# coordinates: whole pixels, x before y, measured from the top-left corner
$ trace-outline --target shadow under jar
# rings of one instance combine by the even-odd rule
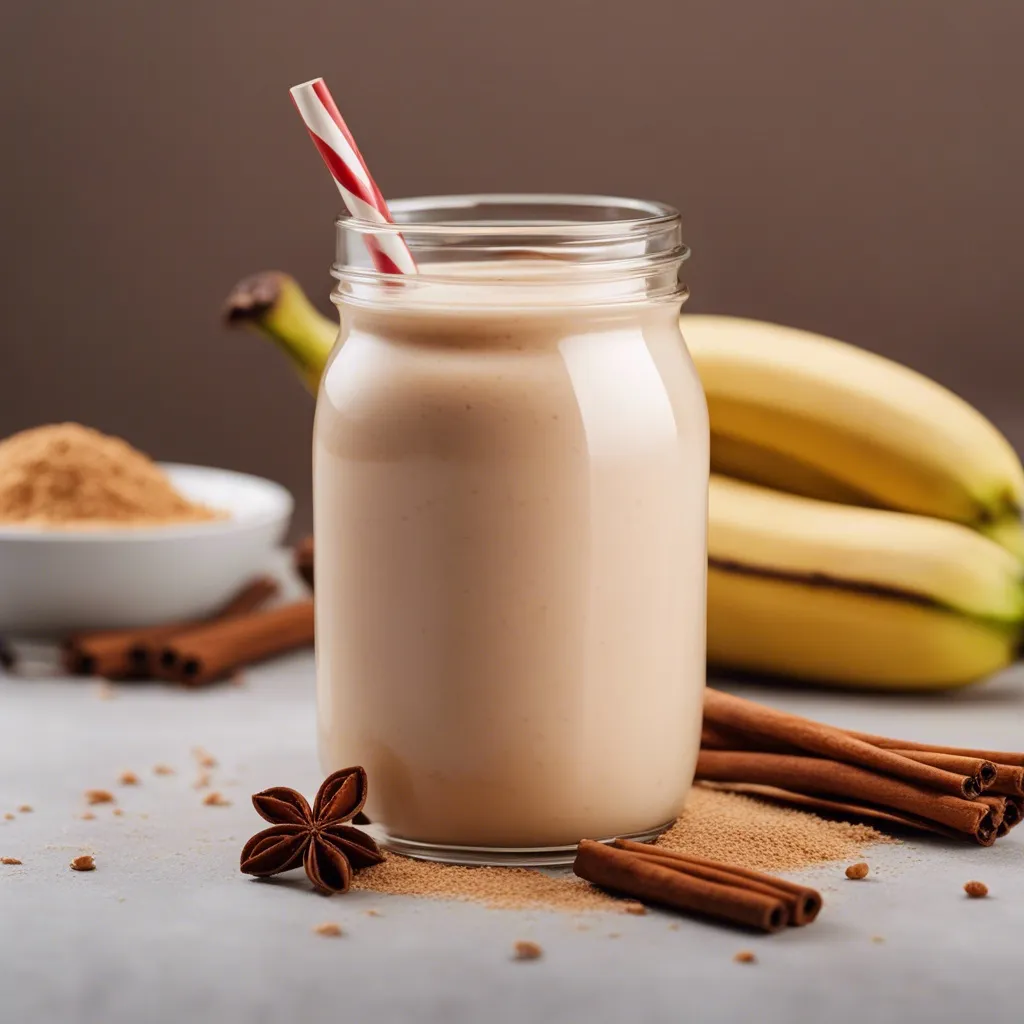
[[[420,270],[403,278],[374,271],[366,245],[381,227],[343,216],[338,222],[335,300],[343,327],[319,389],[314,442],[319,741],[324,771],[361,763],[370,775],[368,812],[386,846],[403,854],[461,863],[550,864],[570,861],[580,838],[653,837],[677,816],[691,784],[698,749],[705,670],[705,593],[708,424],[705,400],[679,330],[680,265],[687,256],[676,211],[655,203],[599,197],[511,195],[397,200],[391,210]]]

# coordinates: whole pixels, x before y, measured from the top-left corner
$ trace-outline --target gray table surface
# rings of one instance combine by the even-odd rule
[[[643,916],[499,911],[475,905],[355,892],[341,899],[315,896],[302,881],[261,883],[238,874],[238,849],[262,825],[247,797],[267,785],[288,784],[312,794],[320,778],[314,747],[313,659],[305,652],[247,671],[243,683],[188,693],[155,685],[120,685],[112,699],[102,699],[95,683],[56,678],[0,678],[0,856],[19,857],[24,866],[0,866],[0,1020],[5,1024],[113,1024],[412,1021],[459,1022],[767,1021],[1017,1021],[1024,934],[1024,828],[990,850],[923,839],[868,850],[872,875],[863,883],[849,883],[836,863],[797,875],[823,888],[828,906],[815,926],[765,938],[657,912]],[[1024,672],[1015,670],[977,689],[947,696],[882,698],[803,690],[735,688],[782,707],[844,725],[915,738],[1017,749],[1024,747]],[[194,787],[196,745],[219,758],[213,780],[232,805],[207,807]],[[109,805],[94,806],[95,820],[81,821],[84,788],[115,790],[124,815],[113,816]],[[541,943],[543,960],[514,963],[509,952],[519,938]],[[993,894],[986,900],[966,900],[961,885],[972,877],[986,881]],[[96,855],[96,872],[72,873],[68,861],[84,851]],[[315,935],[313,925],[335,919],[347,933],[336,940]],[[137,771],[143,783],[135,789],[116,785],[124,769]],[[150,768],[159,761],[175,766],[178,774],[156,778]],[[732,962],[740,948],[756,952],[754,966]],[[27,803],[34,809],[6,822],[1,815]]]

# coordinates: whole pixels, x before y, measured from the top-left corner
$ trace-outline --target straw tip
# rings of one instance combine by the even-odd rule
[[[309,91],[318,84],[324,81],[322,77],[318,77],[311,80],[292,86],[289,91],[291,95],[296,96]]]

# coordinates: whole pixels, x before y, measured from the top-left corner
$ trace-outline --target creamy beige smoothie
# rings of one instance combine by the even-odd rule
[[[705,665],[705,536],[709,429],[704,398],[678,329],[678,301],[615,301],[614,290],[598,288],[604,302],[583,305],[574,289],[598,287],[566,282],[565,305],[504,284],[501,264],[466,269],[466,289],[450,283],[461,270],[445,266],[447,286],[425,287],[419,297],[342,305],[343,336],[321,384],[314,447],[319,744],[325,771],[361,763],[371,779],[367,814],[396,840],[457,847],[546,848],[573,845],[581,838],[650,832],[676,817],[691,783],[698,748]],[[567,268],[537,261],[530,273],[567,275]]]

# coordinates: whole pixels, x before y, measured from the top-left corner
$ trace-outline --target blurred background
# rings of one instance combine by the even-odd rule
[[[157,458],[221,465],[271,476],[298,496],[297,534],[309,526],[309,434],[313,404],[280,355],[253,334],[225,332],[218,319],[223,299],[238,277],[273,267],[293,272],[326,311],[337,194],[290,103],[289,85],[324,75],[386,196],[479,191],[594,191],[661,199],[680,208],[693,257],[688,273],[693,309],[772,319],[843,338],[908,363],[962,393],[1024,447],[1024,351],[1018,326],[1024,264],[1024,135],[1020,132],[1024,7],[1013,0],[860,0],[826,4],[816,0],[514,0],[379,0],[361,5],[309,0],[177,0],[172,4],[126,0],[16,0],[0,6],[0,97],[7,142],[0,174],[4,317],[0,346],[0,436],[48,421],[73,419],[122,436]]]

